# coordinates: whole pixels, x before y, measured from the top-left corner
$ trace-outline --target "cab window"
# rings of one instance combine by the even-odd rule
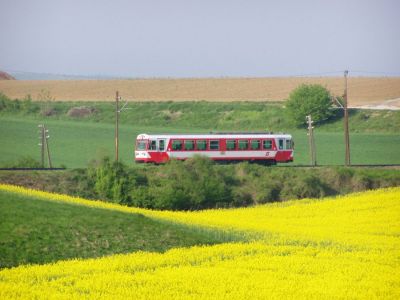
[[[146,150],[147,141],[137,141],[137,143],[136,150],[141,151]]]

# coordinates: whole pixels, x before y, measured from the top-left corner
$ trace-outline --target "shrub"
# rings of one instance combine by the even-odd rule
[[[138,185],[131,194],[132,198],[132,204],[150,208],[161,209],[184,210],[189,210],[229,206],[232,201],[231,192],[228,182],[231,178],[218,170],[210,159],[202,157],[195,157],[184,162],[173,160],[155,170],[155,172],[148,175],[146,185]]]
[[[90,167],[88,171],[89,172],[89,176],[94,182],[94,189],[96,193],[100,198],[114,202],[121,203],[130,203],[129,193],[130,183],[128,179],[128,174],[126,170],[126,166],[119,162],[111,162],[110,158],[106,157],[105,156],[97,167]]]
[[[42,166],[40,162],[30,156],[23,156],[18,159],[17,162],[13,163],[7,167],[14,168],[41,168]]]

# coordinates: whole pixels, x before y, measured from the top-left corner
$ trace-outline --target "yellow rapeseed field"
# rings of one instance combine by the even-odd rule
[[[26,298],[41,299],[198,299],[279,299],[285,298],[322,299],[400,299],[400,188],[385,189],[320,200],[309,199],[238,209],[209,210],[197,212],[165,212],[125,207],[113,204],[38,191],[7,185],[0,185],[0,190],[32,196],[32,201],[38,198],[75,204],[142,214],[150,217],[202,227],[216,228],[228,231],[238,231],[254,240],[247,242],[225,243],[219,245],[172,249],[164,253],[139,252],[96,259],[63,261],[45,265],[23,266],[0,271],[0,299]]]

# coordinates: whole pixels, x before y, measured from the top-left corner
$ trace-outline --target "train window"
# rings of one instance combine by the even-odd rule
[[[219,140],[211,140],[210,143],[210,150],[219,150]]]
[[[207,141],[205,140],[196,140],[197,151],[198,150],[206,150],[207,146]]]
[[[182,150],[182,144],[183,144],[181,140],[173,140],[172,143],[172,150]]]
[[[226,140],[226,149],[229,150],[235,150],[236,146],[236,140]]]
[[[291,140],[287,139],[286,142],[286,149],[292,149]]]
[[[165,149],[165,140],[161,140],[157,141],[159,142],[159,151],[164,151]]]
[[[259,150],[260,148],[260,140],[252,140],[251,143],[251,149],[254,150]]]
[[[147,150],[146,149],[146,147],[147,141],[139,141],[138,140],[136,149],[139,151]]]
[[[272,141],[270,140],[264,140],[263,143],[263,149],[267,149],[266,150],[272,149]]]
[[[279,149],[279,150],[283,150],[284,146],[284,140],[283,139],[279,139],[278,142],[279,147],[278,145]]]
[[[156,144],[156,140],[151,140],[149,146],[149,150],[157,150]]]
[[[238,146],[239,150],[247,150],[248,148],[248,140],[239,140],[238,142]]]
[[[194,141],[192,140],[186,140],[184,141],[185,149],[186,150],[194,150]]]

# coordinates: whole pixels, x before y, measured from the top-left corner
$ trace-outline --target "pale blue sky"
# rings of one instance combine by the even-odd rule
[[[343,70],[394,73],[400,76],[400,1],[380,0],[295,1],[279,0],[213,0],[192,1],[188,0],[141,0],[88,1],[82,0],[0,0],[0,69],[61,74],[124,76],[133,77],[167,77],[280,76],[334,72]]]

